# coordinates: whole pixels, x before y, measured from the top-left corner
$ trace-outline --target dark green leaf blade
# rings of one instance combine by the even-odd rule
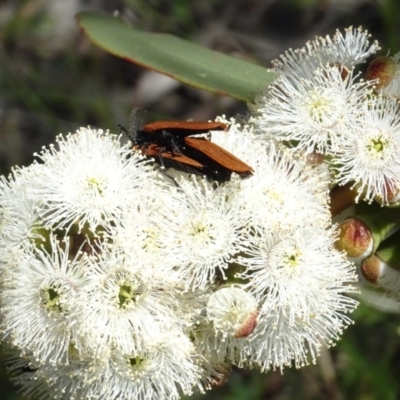
[[[259,91],[270,84],[275,75],[272,71],[260,66],[217,52],[168,34],[151,33],[138,31],[134,29],[120,18],[106,15],[83,12],[77,15],[77,21],[84,33],[92,42],[106,51],[116,56],[121,57],[129,61],[170,76],[189,85],[235,98],[246,101],[252,101]]]

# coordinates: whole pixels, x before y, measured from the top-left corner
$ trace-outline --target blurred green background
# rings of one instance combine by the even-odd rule
[[[400,51],[400,0],[234,0],[169,0],[0,0],[0,172],[7,175],[12,165],[26,165],[32,162],[34,152],[54,141],[55,135],[74,131],[81,126],[91,126],[115,131],[118,123],[126,124],[130,109],[136,105],[148,109],[148,120],[167,118],[207,120],[221,114],[232,116],[246,113],[246,105],[235,100],[187,87],[167,77],[145,70],[109,55],[89,43],[76,26],[74,15],[81,11],[103,11],[111,13],[116,11],[134,26],[147,31],[171,33],[211,48],[267,66],[271,60],[290,47],[297,48],[316,35],[333,34],[336,28],[363,25],[381,44],[381,54]],[[389,315],[362,304],[354,315],[355,324],[346,330],[341,341],[334,348],[324,351],[317,364],[298,370],[272,371],[263,375],[255,371],[234,371],[228,384],[199,398],[205,399],[244,400],[330,399],[390,400],[400,399],[400,305]],[[22,400],[9,382],[1,361],[0,380],[0,400]]]

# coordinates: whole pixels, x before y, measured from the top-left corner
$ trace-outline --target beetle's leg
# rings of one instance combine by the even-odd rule
[[[168,138],[171,144],[173,154],[174,153],[180,155],[182,155],[182,153],[179,147],[172,134],[169,132],[163,129],[162,134],[165,138]]]
[[[159,151],[157,157],[158,155],[158,159],[162,169],[165,170],[166,170],[166,169],[161,153],[162,155],[162,152],[166,151],[166,148],[164,147],[160,147]]]

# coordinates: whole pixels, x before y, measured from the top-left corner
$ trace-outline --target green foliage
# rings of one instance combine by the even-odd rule
[[[269,85],[275,74],[264,68],[200,46],[171,35],[150,33],[135,30],[119,18],[110,16],[85,12],[77,15],[78,23],[87,37],[95,44],[112,54],[147,68],[163,73],[192,86],[246,101],[252,101],[257,93],[264,87]]]
[[[384,29],[386,30],[388,41],[388,47],[391,48],[392,52],[396,53],[400,44],[398,36],[398,18],[400,11],[400,2],[393,0],[378,0],[378,8],[382,16],[384,23]]]
[[[398,315],[394,317],[361,305],[353,315],[355,323],[347,332],[337,346],[338,350],[345,358],[342,362],[342,370],[339,376],[341,388],[346,395],[345,399],[392,400],[398,399],[400,391],[400,386],[397,378],[400,367],[399,357],[400,347],[398,331],[400,321]]]

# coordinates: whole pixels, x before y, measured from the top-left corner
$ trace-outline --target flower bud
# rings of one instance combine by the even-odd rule
[[[400,289],[400,272],[398,269],[394,268],[385,262],[378,256],[375,253],[362,262],[360,270],[364,278],[369,282],[378,286],[386,291],[390,294],[399,297]]]
[[[368,226],[362,221],[356,218],[348,218],[339,225],[339,234],[338,239],[335,244],[335,247],[340,251],[344,251],[348,257],[352,258],[364,256],[365,258],[372,251],[373,245],[373,239],[372,234]]]
[[[374,254],[363,260],[363,261],[360,268],[362,275],[367,281],[371,283],[376,284],[379,278],[381,261],[375,254]]]
[[[378,81],[376,84],[376,89],[381,89],[389,85],[395,76],[397,67],[395,62],[392,58],[385,56],[381,56],[373,60],[368,67],[367,72],[367,80],[373,80],[377,79]]]
[[[235,338],[243,338],[249,336],[254,330],[256,326],[258,314],[257,307],[257,303],[252,295],[237,287],[225,287],[211,295],[207,305],[207,311],[208,319],[213,322],[214,330],[222,332],[224,336],[231,336]]]

